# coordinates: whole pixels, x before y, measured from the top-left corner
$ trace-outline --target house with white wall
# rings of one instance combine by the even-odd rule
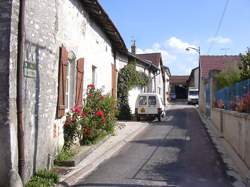
[[[155,89],[156,76],[159,71],[160,71],[157,66],[152,63],[152,62],[141,58],[137,55],[129,52],[128,55],[128,59],[129,63],[134,63],[136,67],[136,71],[145,73],[149,78],[149,82],[147,86],[143,87],[136,87],[129,91],[129,96],[128,101],[129,99],[129,104],[131,111],[132,114],[136,113],[135,112],[135,105],[137,97],[139,93],[146,93],[153,92]]]
[[[170,70],[167,66],[163,66],[163,71],[165,75],[165,77],[164,75],[165,81],[162,82],[165,82],[165,104],[167,105],[169,103],[170,99],[170,94],[171,90],[170,85],[170,80],[171,74]]]
[[[137,54],[138,57],[145,60],[152,62],[152,64],[153,64],[159,69],[158,73],[154,75],[154,82],[151,84],[155,85],[152,87],[152,92],[158,93],[162,98],[164,105],[166,104],[165,86],[165,70],[164,70],[162,58],[161,53],[147,53],[143,54]]]
[[[93,83],[98,88],[102,88],[105,93],[116,95],[117,64],[127,63],[127,49],[121,36],[112,21],[97,0],[62,0],[58,1],[40,0],[25,1],[17,0],[9,0],[0,3],[0,21],[1,27],[0,38],[4,38],[0,43],[1,54],[0,63],[0,77],[3,82],[0,88],[0,124],[6,124],[0,128],[1,147],[0,156],[0,186],[6,186],[9,181],[9,172],[12,168],[26,181],[39,169],[51,167],[54,157],[58,152],[63,143],[63,126],[66,112],[76,105],[80,105],[88,84]]]
[[[189,76],[187,83],[188,83],[188,87],[192,87],[198,89],[199,89],[199,67],[197,67],[193,69],[192,70]]]

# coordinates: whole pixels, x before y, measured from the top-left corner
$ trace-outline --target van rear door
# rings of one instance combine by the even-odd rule
[[[150,96],[148,96],[148,114],[157,114],[158,112],[158,107],[157,107],[159,104],[158,105],[159,101],[157,101],[157,97],[154,95]]]
[[[143,96],[139,96],[138,101],[138,114],[146,114],[147,112],[147,105],[148,101],[147,100],[147,96],[145,96],[141,95]]]

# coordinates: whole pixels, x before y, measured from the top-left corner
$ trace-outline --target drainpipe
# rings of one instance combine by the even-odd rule
[[[24,24],[25,16],[25,0],[20,0],[19,11],[18,35],[17,64],[17,97],[16,101],[17,109],[17,116],[18,130],[17,134],[18,142],[18,171],[20,176],[23,181],[24,179],[24,167],[25,163],[24,150],[24,132],[23,115],[22,106],[23,98],[22,94],[23,88],[23,76],[24,56],[24,38],[25,40],[24,32],[25,28]]]

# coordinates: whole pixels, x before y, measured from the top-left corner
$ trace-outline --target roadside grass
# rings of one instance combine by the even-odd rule
[[[45,169],[43,170],[39,170],[28,182],[25,186],[26,187],[51,187],[55,186],[56,182],[57,184],[59,180],[59,175],[54,172]]]

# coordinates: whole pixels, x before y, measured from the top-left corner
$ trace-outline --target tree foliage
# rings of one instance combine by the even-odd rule
[[[131,112],[128,101],[128,93],[132,88],[137,87],[141,87],[146,86],[149,82],[149,78],[145,73],[136,71],[135,63],[130,63],[127,65],[122,69],[120,71],[118,75],[118,85],[117,92],[118,106],[119,112],[118,119],[123,120],[130,120],[131,118]]]
[[[236,83],[240,81],[241,79],[240,74],[241,72],[237,69],[227,69],[225,70],[220,72],[216,77],[218,89],[221,89],[226,87],[231,86]]]
[[[246,54],[245,55],[241,54],[240,55],[241,59],[241,63],[240,67],[241,71],[241,79],[243,80],[250,79],[250,48],[248,48],[248,50]]]

